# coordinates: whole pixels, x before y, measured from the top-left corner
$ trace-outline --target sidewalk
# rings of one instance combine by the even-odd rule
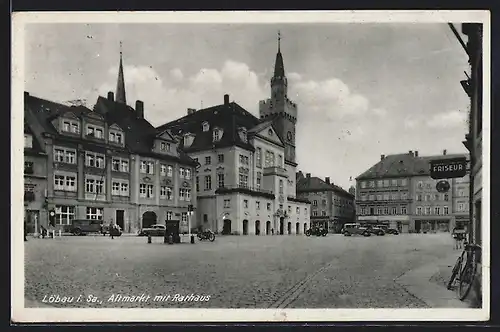
[[[460,253],[458,250],[444,258],[409,271],[394,281],[406,289],[410,293],[424,302],[431,308],[471,308],[471,303],[459,301],[456,291],[451,291],[446,288],[447,283],[451,274],[452,269]]]

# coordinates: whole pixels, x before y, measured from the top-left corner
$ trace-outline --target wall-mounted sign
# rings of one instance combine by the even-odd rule
[[[466,167],[467,161],[465,157],[459,157],[455,158],[444,159],[434,160],[430,161],[430,168],[431,178],[435,179],[458,178],[464,177],[466,174]]]

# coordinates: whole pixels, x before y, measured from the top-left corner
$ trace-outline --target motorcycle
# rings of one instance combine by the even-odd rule
[[[198,231],[197,236],[200,241],[203,240],[208,240],[211,242],[213,242],[215,239],[215,234],[210,230],[204,230],[206,231],[199,232]]]
[[[328,232],[327,231],[326,229],[320,228],[322,229],[317,228],[314,228],[306,230],[305,235],[309,237],[309,236],[313,235],[320,236],[326,236]]]

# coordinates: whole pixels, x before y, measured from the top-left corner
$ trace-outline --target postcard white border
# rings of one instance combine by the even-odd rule
[[[11,164],[11,212],[12,218],[11,247],[12,251],[11,270],[12,281],[11,290],[11,319],[16,322],[306,322],[385,321],[483,321],[489,319],[490,307],[490,164],[490,83],[490,12],[486,11],[444,10],[446,11],[302,11],[236,12],[29,12],[13,13],[12,44],[12,92],[11,131],[12,135]],[[476,22],[484,24],[483,73],[484,77],[483,120],[483,195],[483,220],[482,228],[483,250],[483,309],[281,309],[103,309],[24,308],[24,263],[23,220],[23,137],[21,133],[24,119],[23,105],[24,93],[24,25],[31,23],[91,23],[271,23],[275,24],[298,23],[393,23],[401,22],[431,23],[457,23]]]

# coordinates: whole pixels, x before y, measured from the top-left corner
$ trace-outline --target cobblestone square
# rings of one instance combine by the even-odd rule
[[[25,244],[25,292],[26,306],[50,305],[57,307],[161,308],[424,308],[426,304],[408,292],[394,280],[413,269],[450,255],[453,245],[450,234],[404,234],[395,236],[347,237],[340,235],[329,235],[325,237],[283,236],[220,236],[213,242],[197,242],[193,245],[184,237],[185,243],[174,245],[163,244],[163,238],[154,238],[150,245],[144,237],[126,236],[113,239],[104,236],[60,237],[53,239],[30,239]]]

